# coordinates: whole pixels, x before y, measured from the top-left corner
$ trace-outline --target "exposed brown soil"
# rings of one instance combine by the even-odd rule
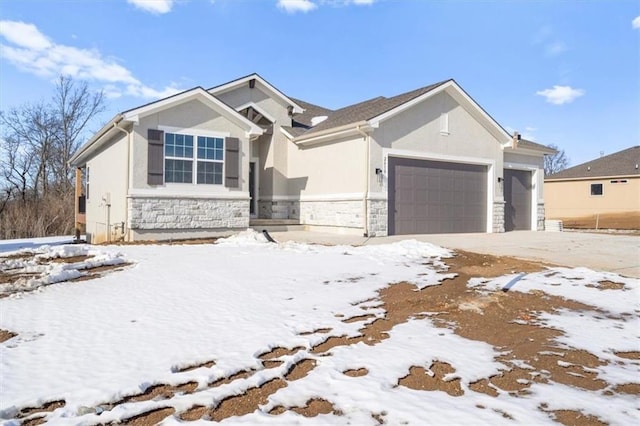
[[[210,412],[209,416],[211,420],[218,422],[226,418],[234,416],[240,416],[251,413],[259,408],[259,406],[267,403],[267,398],[278,390],[287,386],[286,381],[279,379],[274,379],[258,387],[250,388],[241,395],[233,396],[222,400],[218,406]]]
[[[177,386],[172,386],[164,384],[151,386],[141,393],[127,396],[115,404],[116,405],[123,403],[144,401],[158,399],[167,399],[172,397],[178,393],[191,393],[197,389],[197,382],[188,382]]]
[[[7,330],[0,329],[0,343],[4,342],[16,336],[18,334],[9,331]]]
[[[210,360],[205,362],[191,365],[177,369],[173,372],[180,373],[185,372],[193,370],[200,368],[210,368],[214,366],[215,365],[215,361],[214,360]]]
[[[615,352],[616,356],[623,358],[636,360],[640,360],[640,352],[636,351],[631,351],[627,352]]]
[[[79,270],[83,270],[85,274],[76,278],[65,280],[68,282],[81,282],[98,278],[109,272],[119,271],[133,264],[129,263],[122,263],[114,265],[106,265],[84,268],[79,268]],[[40,278],[43,273],[31,272],[27,272],[22,268],[11,268],[0,271],[0,284],[10,284],[15,283],[22,279]],[[66,264],[71,264],[85,261],[94,257],[91,255],[80,255],[76,256],[49,258],[51,259],[38,258],[36,263],[43,264],[51,263]],[[0,258],[0,265],[10,259],[36,259],[36,253],[20,253]],[[4,292],[0,294],[0,298],[8,297],[12,293],[31,291],[31,289],[23,288]]]
[[[123,424],[133,426],[144,426],[155,425],[159,423],[166,418],[174,414],[175,413],[175,409],[171,407],[167,407],[165,408],[157,409],[132,417],[121,422]]]
[[[303,336],[305,335],[320,334],[324,334],[328,333],[333,329],[329,328],[321,328],[313,331],[307,332],[303,332],[298,334]]]
[[[370,372],[365,368],[361,368],[357,369],[352,369],[344,371],[343,374],[344,374],[351,377],[359,377],[367,375]]]
[[[578,411],[572,410],[558,410],[552,412],[554,416],[556,421],[566,426],[605,426],[608,424],[599,420],[597,417],[589,415],[585,415]]]
[[[298,380],[306,376],[310,371],[314,369],[316,365],[316,361],[311,359],[305,359],[300,361],[293,365],[291,369],[285,374],[285,379],[289,381],[293,381]]]
[[[423,367],[417,366],[411,367],[408,375],[399,380],[398,384],[415,390],[436,391],[442,391],[447,393],[452,396],[460,396],[465,393],[461,388],[460,383],[460,379],[445,380],[445,375],[455,372],[455,369],[448,363],[437,361],[432,364],[429,368],[431,375]]]
[[[103,242],[99,244],[104,246],[109,245],[190,245],[211,244],[215,243],[219,238],[189,238],[187,239],[159,240],[148,240],[128,242],[122,241]]]
[[[563,227],[570,229],[610,229],[633,230],[640,230],[640,212],[626,212],[622,213],[593,215],[577,218],[549,218],[552,219],[558,219],[563,221]]]
[[[42,413],[51,412],[57,409],[65,406],[65,400],[57,400],[55,401],[51,401],[44,404],[38,407],[27,407],[21,409],[16,417],[20,419],[20,418],[24,418],[33,414],[38,413]]]
[[[289,356],[294,354],[301,350],[305,349],[301,347],[297,347],[290,349],[281,347],[277,347],[273,349],[258,356],[259,359],[263,360],[267,360],[284,356]]]
[[[310,352],[321,356],[331,355],[331,348],[361,342],[372,346],[389,337],[388,332],[395,326],[414,318],[425,318],[424,312],[431,312],[430,317],[437,326],[451,329],[459,336],[488,343],[502,353],[496,359],[505,365],[505,370],[494,376],[485,378],[469,385],[470,391],[484,393],[495,397],[502,393],[525,396],[532,383],[556,382],[591,391],[599,390],[609,394],[640,394],[640,383],[628,383],[614,387],[599,379],[593,369],[607,363],[586,351],[561,348],[553,341],[562,331],[542,327],[536,320],[541,313],[563,309],[579,311],[595,308],[535,290],[529,293],[475,290],[466,287],[470,277],[494,277],[514,273],[538,272],[545,268],[542,264],[515,259],[459,251],[447,263],[457,276],[419,291],[410,283],[395,283],[379,291],[380,308],[386,311],[385,317],[376,319],[360,329],[361,337],[330,336],[323,342],[311,348]],[[177,415],[183,421],[210,419],[216,421],[253,412],[268,402],[268,397],[291,382],[306,377],[316,366],[316,360],[305,358],[292,365],[283,378],[273,379],[263,384],[206,406],[196,405]],[[452,365],[438,360],[426,359],[424,364],[411,367],[406,376],[398,379],[398,385],[422,391],[442,391],[454,396],[461,396],[467,390],[457,378],[445,379],[446,375],[456,373]],[[268,414],[277,415],[289,410],[305,416],[313,416],[323,413],[341,414],[328,399],[311,399],[302,407],[274,407]],[[178,387],[158,385],[116,403],[173,397],[177,392],[193,392],[197,386],[191,382]],[[570,410],[550,411],[544,405],[539,408],[560,423],[567,425],[602,425],[598,418]],[[305,349],[301,347],[290,348],[277,347],[259,355],[263,368],[274,368],[282,365],[281,357],[291,356]],[[128,419],[129,424],[153,424],[175,413],[172,408],[165,408]],[[215,387],[253,376],[255,370],[241,370],[231,375],[214,381],[208,386]],[[622,284],[603,280],[598,288],[605,290],[619,290]],[[356,377],[368,374],[367,368],[344,370],[345,375]],[[640,360],[640,352],[616,352],[620,358]],[[177,373],[214,365],[214,360],[180,369]],[[385,422],[386,412],[372,413],[372,418],[380,424]],[[366,315],[343,320],[347,322],[364,321],[373,317]],[[329,333],[332,329],[319,329],[301,335]],[[496,411],[506,418],[513,418],[508,412]]]
[[[620,290],[625,288],[625,285],[623,283],[619,283],[610,281],[606,280],[608,281],[600,281],[597,286],[593,285],[586,285],[586,287],[596,288],[600,290]]]
[[[368,319],[375,318],[375,315],[371,314],[366,314],[368,315],[363,315],[357,316],[342,320],[342,322],[347,323],[352,323],[357,322],[364,321]]]

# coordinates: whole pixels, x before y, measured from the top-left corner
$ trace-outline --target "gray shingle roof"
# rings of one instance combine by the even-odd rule
[[[289,98],[292,100],[303,108],[305,109],[304,113],[295,115],[293,120],[303,125],[303,126],[310,127],[312,126],[311,121],[312,118],[320,116],[329,116],[334,112],[332,110],[294,98]]]
[[[310,134],[337,127],[373,118],[397,107],[434,89],[450,80],[446,80],[389,98],[381,96],[339,109],[332,112],[327,119],[316,126],[308,130],[305,134]]]
[[[569,168],[562,171],[546,177],[545,180],[588,178],[593,177],[593,178],[613,176],[640,176],[640,146],[633,146],[633,147]]]
[[[522,140],[518,141],[518,146],[524,148],[540,151],[547,153],[552,154],[556,153],[557,151],[547,146],[530,141],[525,139],[520,139]]]

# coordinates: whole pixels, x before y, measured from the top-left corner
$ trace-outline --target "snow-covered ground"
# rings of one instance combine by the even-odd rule
[[[306,358],[315,360],[316,366],[309,374],[272,394],[262,410],[224,420],[231,423],[377,424],[374,414],[390,424],[452,424],[553,423],[549,415],[538,408],[578,410],[613,424],[630,424],[640,422],[640,403],[634,395],[609,396],[603,391],[588,391],[552,382],[532,385],[528,396],[514,397],[504,393],[495,397],[469,390],[469,384],[509,368],[496,360],[501,351],[486,343],[462,338],[449,329],[435,326],[429,316],[399,324],[389,332],[390,337],[374,345],[358,344],[333,348],[330,357],[315,354],[310,350],[330,336],[358,336],[360,328],[385,314],[376,298],[380,289],[405,280],[423,288],[438,284],[450,275],[444,262],[452,253],[434,245],[409,240],[386,245],[358,247],[267,243],[260,233],[247,232],[211,245],[157,245],[92,247],[82,246],[51,246],[39,249],[39,256],[67,255],[78,250],[112,262],[133,262],[129,268],[86,282],[52,284],[57,280],[41,281],[34,292],[14,293],[0,301],[0,328],[18,335],[0,344],[0,421],[14,425],[20,408],[39,406],[49,401],[64,400],[65,405],[48,414],[47,420],[60,424],[95,424],[121,420],[160,407],[173,407],[179,413],[195,405],[208,405],[285,375],[294,363]],[[557,268],[520,277],[510,291],[539,290],[577,300],[594,307],[594,311],[569,311],[542,315],[540,322],[564,332],[557,344],[588,351],[610,363],[595,370],[601,378],[615,385],[639,381],[640,361],[615,357],[615,351],[640,351],[640,284],[637,280],[582,269]],[[435,359],[452,365],[465,393],[458,398],[439,391],[420,391],[397,385],[413,365],[428,368]],[[198,390],[165,400],[123,403],[98,415],[93,408],[142,391],[155,384],[179,385],[191,381],[198,382]],[[304,406],[307,400],[320,397],[331,402],[340,413],[307,418],[290,411],[278,416],[265,414],[277,406]],[[276,347],[303,347],[293,355],[281,356],[282,366],[265,369],[258,356]],[[515,278],[473,279],[468,285],[488,292],[499,289]],[[215,388],[207,385],[242,370],[254,370],[251,376]],[[605,293],[592,287],[607,279],[624,284],[624,289]],[[369,374],[359,377],[345,376],[344,370],[366,368]],[[342,320],[372,313],[374,317],[351,323]],[[187,367],[215,360],[215,365],[183,371]],[[165,424],[178,423],[177,417],[168,417]]]

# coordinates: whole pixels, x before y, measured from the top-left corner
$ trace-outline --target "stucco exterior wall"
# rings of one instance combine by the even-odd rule
[[[365,190],[366,150],[366,144],[363,136],[349,139],[337,139],[330,142],[304,147],[289,143],[289,178],[288,195],[294,197],[338,195],[358,193],[363,194]]]
[[[616,178],[562,181],[548,181],[544,183],[545,190],[546,219],[559,219],[578,218],[598,214],[607,214],[640,211],[640,177]],[[591,195],[591,184],[603,183],[603,196]],[[628,183],[611,183],[612,180],[621,180],[626,179]]]
[[[120,228],[121,222],[127,222],[126,206],[127,188],[127,138],[124,133],[112,139],[100,153],[86,163],[89,170],[89,193],[86,202],[86,230],[88,242],[97,243],[117,240],[123,234]],[[115,224],[119,229],[115,231]]]
[[[235,109],[250,103],[254,103],[258,109],[267,113],[273,121],[273,135],[264,135],[260,137],[258,151],[252,151],[251,156],[260,158],[259,171],[259,186],[258,191],[259,195],[266,196],[273,194],[283,196],[287,194],[287,187],[288,147],[289,141],[279,130],[279,126],[290,126],[291,122],[286,105],[278,100],[272,98],[260,89],[260,84],[256,84],[253,90],[246,85],[215,96]]]
[[[487,227],[488,231],[500,232],[501,224],[494,221],[494,215],[498,214],[498,210],[494,209],[494,203],[499,204],[503,201],[502,188],[497,178],[502,177],[503,153],[500,142],[455,100],[447,92],[442,92],[381,123],[379,128],[372,132],[369,174],[371,192],[388,195],[388,177],[387,162],[388,156],[396,155],[445,161],[483,164],[488,167],[488,179],[492,186],[489,192],[492,196],[488,203],[488,223]],[[448,133],[441,132],[441,113],[448,113]],[[385,173],[381,178],[375,175],[375,168],[381,168]]]
[[[132,156],[133,160],[131,190],[132,194],[155,194],[159,195],[186,194],[214,195],[242,192],[248,192],[249,141],[245,134],[244,129],[222,116],[198,100],[194,100],[141,118],[138,125],[133,126],[132,143]],[[147,134],[148,128],[166,130],[167,127],[193,134],[213,135],[221,137],[231,136],[239,138],[241,142],[242,158],[240,172],[241,179],[240,188],[227,188],[222,185],[208,185],[169,183],[158,186],[151,186],[147,184],[147,151],[148,147]]]

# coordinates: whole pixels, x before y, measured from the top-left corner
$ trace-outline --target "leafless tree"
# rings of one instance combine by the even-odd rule
[[[545,176],[560,172],[568,167],[569,163],[569,159],[566,155],[564,150],[558,148],[555,144],[551,144],[547,146],[557,151],[552,155],[546,155],[544,158],[544,172]]]
[[[0,112],[0,238],[32,237],[68,233],[73,229],[74,183],[74,172],[69,166],[68,161],[84,140],[89,123],[106,108],[103,92],[93,93],[85,82],[77,82],[68,77],[60,77],[56,83],[54,94],[50,102],[43,101],[12,108],[5,112]]]

